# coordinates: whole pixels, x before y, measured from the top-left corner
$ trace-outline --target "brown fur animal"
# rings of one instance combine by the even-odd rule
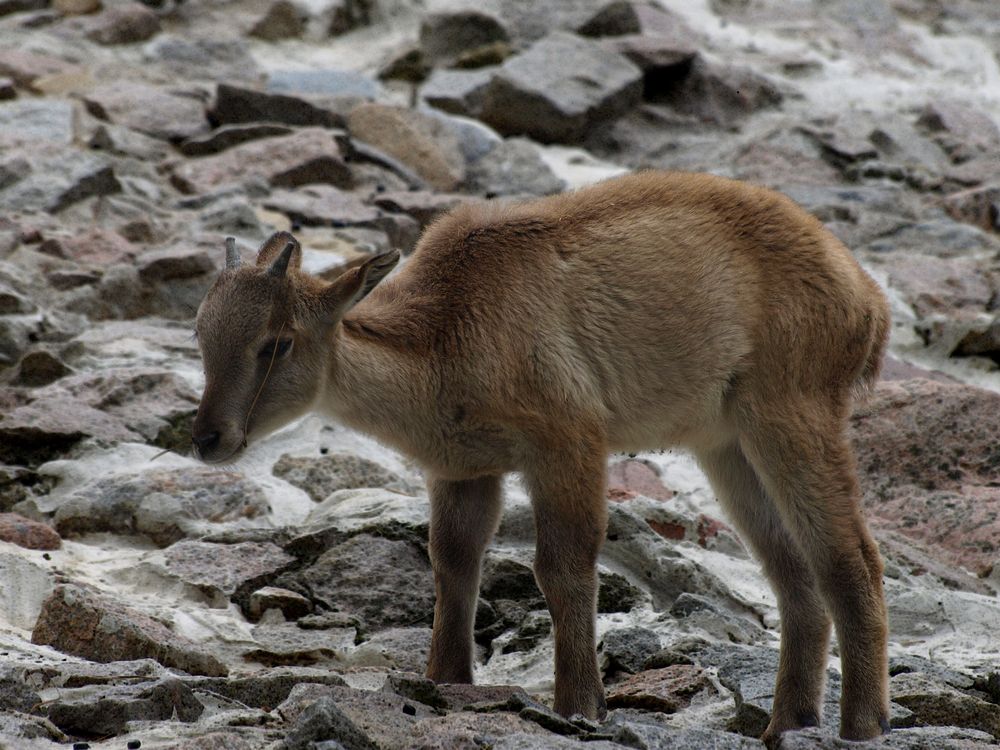
[[[399,275],[376,287],[398,261],[397,253],[382,254],[327,285],[299,270],[301,251],[291,235],[279,233],[263,244],[255,266],[241,266],[232,246],[227,266],[199,308],[197,327],[206,370],[206,386],[192,436],[205,462],[229,462],[250,440],[315,409],[374,436],[417,460],[426,471],[431,504],[430,547],[437,595],[428,676],[443,683],[472,681],[473,625],[482,557],[501,516],[501,476],[521,471],[533,502],[537,533],[535,572],[555,625],[555,709],[563,714],[602,715],[606,702],[595,656],[596,563],[606,526],[605,478],[607,453],[683,445],[695,454],[729,515],[759,559],[777,594],[782,623],[781,651],[773,713],[765,737],[819,722],[831,620],[837,629],[843,667],[842,736],[866,739],[888,730],[886,619],[879,554],[861,515],[854,460],[844,432],[853,392],[866,390],[876,380],[890,324],[885,297],[838,240],[792,201],[772,191],[707,175],[650,172],[615,179],[572,193],[516,205],[461,206],[432,225]]]

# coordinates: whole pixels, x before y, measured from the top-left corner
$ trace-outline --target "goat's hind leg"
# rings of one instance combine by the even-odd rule
[[[774,504],[738,445],[730,444],[719,448],[697,452],[697,458],[726,512],[759,561],[776,594],[781,621],[781,639],[779,664],[772,715],[764,736],[765,741],[775,740],[781,732],[818,724],[820,719],[831,621],[822,601],[816,582],[798,545],[785,526]]]
[[[887,618],[883,593],[881,557],[862,516],[854,459],[846,437],[846,407],[819,394],[795,399],[785,395],[780,400],[782,406],[754,413],[740,434],[741,446],[805,556],[836,627],[842,667],[841,736],[851,740],[869,739],[888,731]]]
[[[499,523],[502,508],[501,477],[489,476],[466,481],[428,480],[431,509],[429,550],[435,578],[436,598],[432,639],[426,675],[437,682],[472,683],[473,631],[483,555]]]

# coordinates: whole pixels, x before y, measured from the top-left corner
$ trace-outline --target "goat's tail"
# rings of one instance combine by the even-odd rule
[[[853,388],[855,398],[862,400],[867,399],[871,394],[879,378],[888,342],[891,320],[887,304],[881,291],[873,281],[872,283],[875,298],[866,318],[868,322],[868,342],[866,358]]]

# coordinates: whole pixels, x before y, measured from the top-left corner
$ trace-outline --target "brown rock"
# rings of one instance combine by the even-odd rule
[[[89,92],[82,98],[89,113],[100,119],[122,125],[150,136],[178,143],[208,130],[204,104],[195,97],[178,95],[167,88],[127,81],[120,81],[112,84],[104,84]]]
[[[923,380],[880,382],[870,402],[858,407],[852,421],[852,437],[857,454],[865,506],[874,528],[892,531],[919,542],[934,558],[984,574],[995,563],[1000,549],[1000,519],[996,512],[1000,499],[996,479],[1000,464],[1000,428],[994,420],[982,418],[1000,411],[1000,395],[971,386]]]
[[[295,3],[288,0],[276,0],[261,18],[255,22],[248,33],[252,36],[269,41],[277,41],[283,39],[296,38],[301,36],[305,30],[306,15]]]
[[[0,75],[9,77],[20,87],[32,89],[36,80],[50,76],[67,74],[81,71],[79,67],[60,58],[43,54],[21,50],[15,47],[0,49]]]
[[[57,532],[46,524],[26,518],[16,513],[0,513],[0,540],[12,543],[27,549],[42,550],[54,550],[61,548],[61,539]]]
[[[689,705],[692,696],[705,689],[714,690],[706,672],[701,668],[691,665],[678,664],[659,669],[641,672],[609,688],[607,699],[608,708],[637,708],[642,710],[672,713]]]
[[[278,187],[292,187],[312,183],[323,183],[345,188],[351,187],[352,176],[334,136],[328,131],[317,128],[308,128],[287,136],[267,138],[243,144],[217,155],[191,160],[179,166],[173,174],[173,182],[182,192],[191,193],[209,192],[219,187],[252,179],[263,179]]]
[[[671,499],[675,493],[663,484],[659,472],[655,466],[649,462],[642,460],[629,459],[613,463],[609,468],[608,481],[608,493],[609,499],[616,501],[626,500],[639,495],[665,501]]]
[[[225,676],[229,670],[201,646],[177,635],[159,621],[84,587],[73,584],[65,584],[57,587],[44,603],[32,635],[32,643],[52,646],[62,652],[99,662],[105,662],[151,658],[166,666],[192,673],[213,676]]]
[[[917,725],[944,726],[955,726],[989,732],[996,738],[1000,738],[1000,706],[937,681],[919,673],[904,673],[893,676],[890,681],[890,696],[892,701],[914,712]]]
[[[59,12],[65,15],[79,15],[93,13],[101,9],[102,5],[101,0],[53,0],[52,7]]]
[[[465,161],[457,139],[440,120],[406,108],[372,103],[365,103],[353,109],[348,118],[348,128],[352,137],[368,143],[408,166],[437,190],[447,191],[455,189],[465,178]]]
[[[19,385],[35,387],[49,384],[73,372],[54,352],[43,346],[28,352],[23,355],[17,366],[17,374],[13,381]]]
[[[145,252],[136,259],[140,279],[149,284],[165,281],[197,277],[216,271],[216,262],[206,249],[197,247],[173,246],[164,248],[158,248]]]
[[[296,559],[270,542],[244,542],[232,544],[223,544],[198,541],[179,541],[165,550],[167,570],[186,583],[196,587],[219,600],[230,598],[242,588],[256,588],[285,568]]]
[[[150,39],[160,31],[159,17],[154,11],[139,3],[132,3],[114,7],[106,10],[92,20],[86,33],[89,39],[103,45],[111,45],[130,44]]]
[[[92,227],[81,232],[68,236],[48,238],[38,246],[39,252],[82,263],[98,265],[112,265],[118,263],[132,263],[139,249],[116,232],[96,227]]]

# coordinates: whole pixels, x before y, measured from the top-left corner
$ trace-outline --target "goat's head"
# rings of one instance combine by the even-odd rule
[[[192,439],[197,456],[209,463],[224,463],[236,457],[251,439],[276,430],[309,411],[324,387],[334,330],[344,314],[392,270],[400,257],[396,251],[376,256],[327,284],[299,270],[302,256],[299,244],[290,233],[280,232],[271,236],[260,248],[255,264],[243,264],[233,238],[226,240],[226,267],[200,304],[195,325],[205,371],[205,388],[193,427]]]

